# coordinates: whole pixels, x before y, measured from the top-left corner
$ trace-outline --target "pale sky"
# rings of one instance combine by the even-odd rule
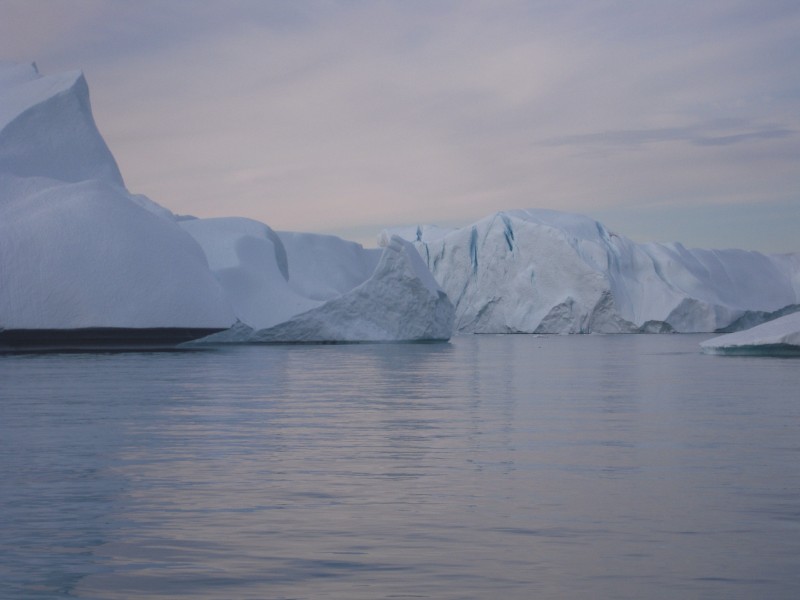
[[[0,0],[0,59],[37,63],[42,74],[81,69],[88,79],[95,118],[132,192],[145,194],[175,212],[200,216],[247,216],[279,229],[329,232],[370,245],[383,227],[424,223],[463,225],[502,209],[542,207],[586,214],[638,241],[679,241],[689,246],[746,248],[772,252],[800,251],[800,3],[796,0],[688,0],[418,1]]]

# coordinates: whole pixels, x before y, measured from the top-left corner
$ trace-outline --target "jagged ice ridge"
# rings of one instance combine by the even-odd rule
[[[638,244],[605,228],[602,224],[586,217],[556,211],[531,209],[500,212],[487,217],[470,226],[449,231],[428,227],[390,229],[380,233],[379,244],[395,233],[413,242],[435,277],[456,306],[456,331],[463,333],[558,333],[709,332],[742,329],[800,308],[800,254],[771,255],[741,250],[712,250],[688,249],[677,243]]]

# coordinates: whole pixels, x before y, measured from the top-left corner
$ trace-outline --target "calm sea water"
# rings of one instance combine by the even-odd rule
[[[800,360],[704,356],[696,345],[710,335],[526,336],[460,336],[449,344],[239,347],[179,353],[0,355],[0,598],[166,599],[605,598],[795,599],[800,596]]]

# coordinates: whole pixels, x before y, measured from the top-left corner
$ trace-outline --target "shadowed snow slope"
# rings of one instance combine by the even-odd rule
[[[289,286],[297,293],[318,300],[329,300],[337,297],[360,285],[370,277],[377,266],[382,253],[381,249],[364,249],[360,244],[329,235],[292,232],[277,232],[286,252],[288,260]]]
[[[92,179],[102,180],[119,186],[123,184],[116,162],[96,128],[90,108],[88,87],[81,72],[72,72],[44,77],[39,75],[34,65],[0,64],[0,174],[22,177],[44,177],[66,182],[76,182]]]
[[[288,282],[289,274],[287,257],[282,244],[276,233],[266,225],[250,219],[232,217],[181,221],[179,225],[192,235],[204,251],[211,269],[221,283],[239,321],[257,329],[273,326],[301,312],[311,309],[321,303],[298,294],[291,289]]]
[[[456,329],[461,332],[498,333],[525,332],[548,333],[629,332],[648,331],[711,332],[729,328],[741,328],[772,318],[800,303],[800,255],[770,255],[738,250],[689,250],[678,244],[638,244],[608,231],[603,225],[586,217],[547,210],[516,210],[497,213],[470,226],[427,238],[424,229],[403,228],[399,233],[411,238],[435,277],[456,306]],[[378,237],[382,240],[395,231],[389,229]]]
[[[175,224],[144,210],[129,200],[124,190],[96,180],[54,186],[29,194],[0,200],[0,325],[7,329],[66,329],[94,327],[148,328],[163,327],[224,328],[233,324],[234,318],[220,286],[209,271],[200,248]]]
[[[717,337],[700,344],[703,351],[710,354],[737,355],[800,355],[800,312],[795,312],[749,329]]]
[[[140,196],[131,196],[124,187],[116,163],[97,130],[91,114],[87,85],[81,73],[42,77],[33,66],[0,64],[0,330],[38,330],[98,328],[176,328],[219,329],[228,327],[236,320],[221,287],[210,272],[200,247],[170,218],[171,213]]]

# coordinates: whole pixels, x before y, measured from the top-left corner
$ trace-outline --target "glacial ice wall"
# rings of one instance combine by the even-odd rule
[[[678,244],[637,244],[606,229],[603,225],[587,217],[555,211],[534,209],[499,212],[469,226],[446,233],[422,227],[384,231],[378,240],[399,232],[412,242],[456,307],[456,330],[460,332],[495,333],[579,333],[602,332],[707,332],[746,327],[798,308],[800,301],[800,255],[770,255],[740,250],[694,250]],[[435,234],[426,238],[426,230]]]

